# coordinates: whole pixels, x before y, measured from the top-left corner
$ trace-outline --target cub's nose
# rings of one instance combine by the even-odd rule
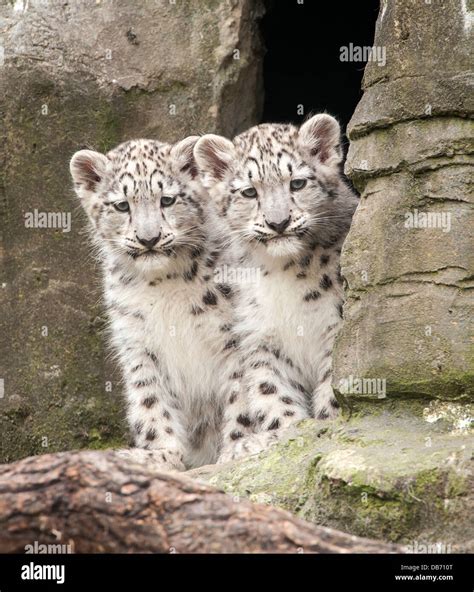
[[[148,249],[152,249],[157,243],[160,239],[161,233],[156,236],[152,238],[148,239],[142,238],[137,235],[136,237],[139,243],[148,248]]]
[[[275,222],[270,222],[266,221],[267,226],[276,232],[280,234],[283,233],[290,223],[291,218],[289,216],[288,218],[282,221],[277,223]]]

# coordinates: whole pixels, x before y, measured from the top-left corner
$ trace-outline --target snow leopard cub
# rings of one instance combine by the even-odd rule
[[[128,403],[128,419],[135,441],[134,458],[157,465],[161,468],[180,470],[216,461],[221,440],[221,427],[224,399],[229,391],[223,376],[231,378],[236,369],[231,363],[236,344],[229,335],[233,312],[234,287],[215,281],[214,269],[223,262],[218,233],[219,226],[214,219],[208,196],[199,181],[193,157],[193,147],[198,137],[189,137],[173,145],[147,140],[127,141],[105,155],[83,149],[73,156],[70,167],[77,194],[91,222],[93,238],[102,262],[105,300],[110,322],[111,341],[122,369]]]
[[[342,316],[343,291],[339,265],[340,252],[358,199],[345,183],[339,168],[341,160],[339,123],[329,115],[318,113],[298,128],[292,125],[264,124],[253,127],[231,141],[220,136],[205,135],[195,144],[194,153],[203,182],[214,199],[219,213],[227,223],[229,236],[243,244],[246,250],[246,266],[260,270],[259,281],[242,285],[237,313],[240,321],[235,327],[244,357],[240,391],[246,394],[246,400],[227,408],[225,420],[228,435],[238,428],[242,432],[241,414],[245,413],[248,420],[245,436],[223,451],[220,460],[225,461],[249,452],[256,452],[278,438],[282,430],[295,421],[310,416],[322,419],[333,418],[337,413],[338,405],[331,386],[331,366],[333,345]]]

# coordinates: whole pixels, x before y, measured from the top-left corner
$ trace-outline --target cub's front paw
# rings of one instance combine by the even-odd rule
[[[164,471],[168,472],[177,471],[181,472],[187,470],[182,460],[182,455],[176,451],[163,448],[163,449],[148,450],[137,448],[133,448],[129,449],[122,449],[115,451],[123,457],[137,463],[146,465],[150,469],[158,471]]]
[[[257,454],[266,449],[278,439],[276,434],[265,434],[254,434],[246,436],[224,447],[221,452],[217,461],[218,464],[229,462],[235,460],[251,455]]]
[[[324,383],[315,389],[313,393],[313,414],[315,418],[323,420],[336,418],[340,413],[339,406],[330,383]]]

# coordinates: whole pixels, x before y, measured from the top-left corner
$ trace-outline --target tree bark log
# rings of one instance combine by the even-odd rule
[[[282,510],[233,498],[225,493],[181,475],[154,471],[147,466],[117,452],[81,451],[31,457],[13,464],[0,466],[0,553],[24,553],[26,545],[42,544],[46,545],[69,544],[74,553],[117,553],[121,552],[184,553],[225,553],[260,552],[297,553],[400,552],[399,546],[360,538],[305,522]]]

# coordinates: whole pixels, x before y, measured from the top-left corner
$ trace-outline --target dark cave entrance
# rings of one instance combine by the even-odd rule
[[[380,0],[368,0],[346,3],[311,0],[303,0],[302,4],[295,0],[266,0],[266,13],[261,24],[264,41],[267,51],[264,61],[264,85],[265,95],[262,122],[287,122],[300,123],[311,113],[326,112],[337,117],[344,132],[362,94],[361,85],[365,62],[344,62],[340,60],[340,48],[350,46],[372,46]]]

